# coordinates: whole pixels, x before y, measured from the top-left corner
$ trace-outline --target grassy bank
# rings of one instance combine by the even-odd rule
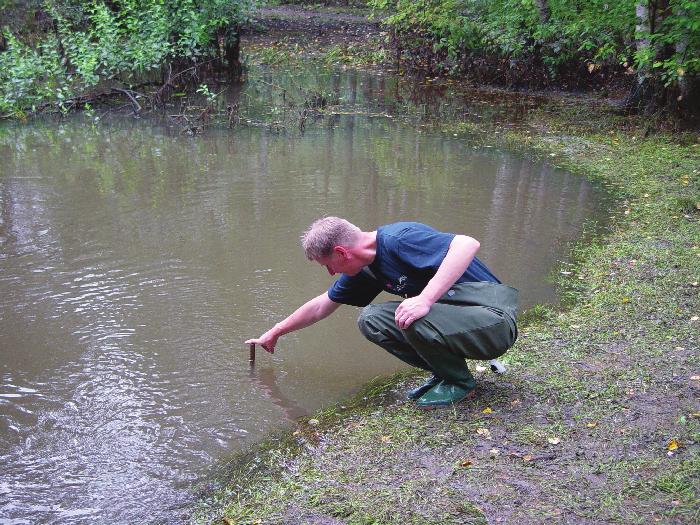
[[[700,522],[700,282],[700,136],[649,133],[645,124],[615,115],[609,108],[562,104],[530,112],[516,130],[496,125],[487,130],[463,121],[443,125],[443,131],[502,147],[525,151],[603,183],[620,198],[611,213],[611,227],[604,237],[575,247],[572,261],[559,270],[565,310],[541,306],[527,313],[518,343],[504,358],[510,370],[504,377],[479,370],[477,398],[448,410],[422,412],[401,397],[404,390],[420,382],[420,376],[407,374],[375,382],[355,399],[323,411],[233,462],[222,487],[202,500],[192,523],[275,524],[661,523],[691,524]]]

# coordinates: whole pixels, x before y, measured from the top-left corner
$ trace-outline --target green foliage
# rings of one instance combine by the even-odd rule
[[[452,66],[467,55],[485,55],[514,60],[522,59],[539,60],[547,67],[550,78],[556,77],[564,65],[578,64],[595,70],[605,65],[630,67],[647,70],[660,77],[667,86],[691,77],[697,77],[700,72],[700,2],[696,0],[670,0],[668,9],[656,12],[652,32],[637,32],[636,8],[639,0],[590,0],[586,2],[574,0],[407,0],[371,0],[370,4],[374,9],[389,10],[393,13],[385,22],[395,29],[404,46],[411,46],[411,39],[417,35],[423,39],[416,45],[424,47],[431,43],[434,51],[444,51]],[[651,45],[637,49],[636,42],[644,39]]]
[[[125,80],[138,74],[157,69],[169,60],[180,59],[200,60],[215,55],[219,49],[219,39],[227,40],[236,37],[238,24],[243,21],[256,0],[125,0],[80,2],[76,0],[46,0],[44,8],[55,24],[55,34],[49,34],[33,45],[22,41],[7,28],[3,31],[8,43],[8,50],[0,54],[0,114],[21,114],[34,108],[41,102],[58,102],[95,85],[103,79],[118,77]]]
[[[667,16],[661,20],[660,28],[652,33],[644,35],[651,42],[650,51],[636,54],[636,62],[641,67],[649,67],[660,75],[666,85],[700,74],[700,1],[694,0],[670,0]],[[666,56],[660,56],[655,51],[664,48],[673,50]]]
[[[594,0],[584,3],[567,0],[552,0],[547,3],[551,15],[545,24],[540,19],[534,0],[475,0],[467,2],[458,0],[422,0],[418,2],[407,0],[372,0],[372,6],[379,9],[394,8],[395,12],[386,22],[400,30],[419,29],[434,37],[437,46],[447,48],[452,56],[456,52],[483,51],[509,57],[517,57],[537,51],[554,64],[563,62],[575,55],[583,53],[591,57],[602,58],[617,57],[613,51],[623,43],[625,35],[629,35],[634,28],[635,2],[628,0],[613,3],[602,0]]]
[[[54,101],[59,103],[66,98],[70,90],[67,84],[56,39],[51,36],[40,44],[39,49],[33,49],[9,34],[7,38],[8,50],[0,54],[0,85],[2,89],[0,93],[0,115],[16,116],[21,117],[27,110],[31,110],[44,101]]]

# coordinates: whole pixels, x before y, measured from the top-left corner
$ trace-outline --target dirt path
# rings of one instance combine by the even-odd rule
[[[291,44],[309,45],[313,43],[320,45],[329,45],[363,41],[379,35],[381,28],[380,19],[370,19],[369,12],[356,9],[326,8],[320,7],[311,11],[297,6],[285,5],[283,6],[261,8],[256,13],[253,21],[242,33],[242,46],[250,45],[277,44],[283,40]]]

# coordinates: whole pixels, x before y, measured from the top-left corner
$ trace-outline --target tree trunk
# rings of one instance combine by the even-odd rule
[[[218,28],[216,36],[219,61],[216,67],[217,71],[224,71],[231,83],[240,80],[242,73],[242,66],[240,62],[240,28],[236,26],[224,28]]]
[[[549,22],[551,14],[547,0],[535,0],[535,3],[538,10],[540,21],[542,24],[546,24]]]
[[[686,106],[690,92],[689,85],[690,84],[685,74],[682,74],[678,80],[678,97],[679,107]],[[679,56],[684,57],[687,51],[689,40],[689,34],[684,34],[679,41],[675,43],[675,53]],[[681,7],[677,7],[677,12],[671,13],[670,16],[687,16],[686,10]]]
[[[230,37],[226,41],[224,48],[224,55],[227,65],[227,69],[230,81],[236,81],[240,80],[242,73],[242,66],[240,60],[240,31],[237,27],[235,37]]]
[[[653,90],[651,72],[648,64],[643,64],[638,66],[636,77],[636,82],[624,103],[626,108],[642,110],[646,112],[651,110],[653,105]],[[649,34],[651,34],[654,20],[654,13],[652,3],[648,1],[640,1],[635,7],[637,24],[635,30],[635,47],[638,53],[646,53],[650,46]]]

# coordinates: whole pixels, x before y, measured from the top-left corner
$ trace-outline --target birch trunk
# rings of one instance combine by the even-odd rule
[[[650,109],[652,91],[650,68],[648,64],[640,64],[636,74],[636,82],[625,102],[625,106],[629,108],[635,107],[646,110]],[[652,16],[650,16],[652,6],[650,1],[640,1],[636,6],[635,11],[637,23],[635,29],[635,47],[638,53],[643,55],[649,51],[650,43],[649,36],[652,30]]]
[[[540,20],[543,25],[549,22],[550,16],[550,10],[548,5],[547,0],[535,0],[535,3],[538,10]]]

